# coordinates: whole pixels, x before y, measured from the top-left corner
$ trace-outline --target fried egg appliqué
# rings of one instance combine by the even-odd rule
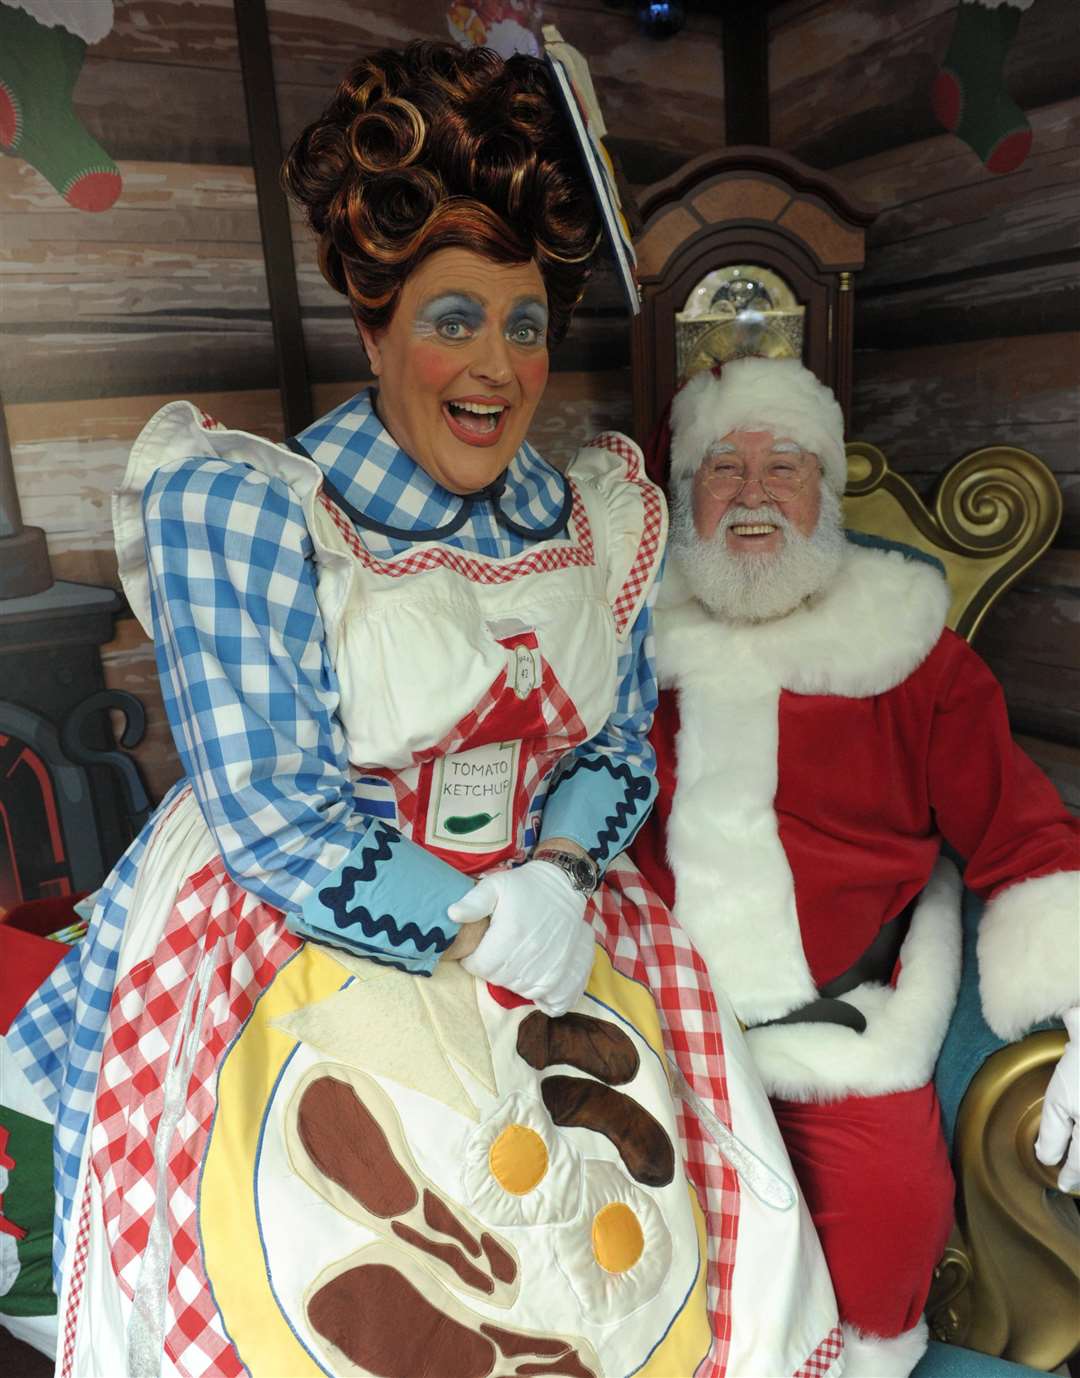
[[[484,1221],[503,1226],[561,1224],[578,1216],[580,1210],[582,1167],[579,1153],[554,1126],[542,1103],[523,1092],[515,1092],[473,1133],[467,1145],[463,1175],[466,1198]]]
[[[584,1187],[581,1213],[576,1220],[556,1231],[556,1255],[560,1268],[577,1294],[589,1320],[602,1324],[620,1321],[654,1298],[661,1287],[672,1263],[671,1236],[655,1201],[610,1161],[588,1160],[584,1165]]]

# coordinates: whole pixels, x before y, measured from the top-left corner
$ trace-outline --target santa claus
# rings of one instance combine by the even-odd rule
[[[1077,1103],[1080,1098],[1080,833],[1048,781],[1012,742],[1001,690],[984,663],[944,625],[949,599],[941,571],[922,557],[845,538],[841,505],[846,476],[842,413],[831,392],[797,361],[745,358],[697,376],[676,396],[652,457],[667,486],[672,515],[668,565],[656,621],[662,697],[654,728],[661,784],[657,807],[636,843],[635,859],[673,910],[739,1013],[823,1244],[845,1328],[848,1375],[908,1375],[926,1345],[923,1305],[952,1221],[953,1184],[931,1077],[956,994],[960,961],[959,874],[939,853],[944,839],[965,859],[963,882],[987,900],[978,947],[984,1015],[997,1034],[1011,1040],[1047,1016],[1063,1015],[1072,1037],[1048,1091],[1037,1152],[1046,1163],[1067,1157],[1058,1181],[1067,1190],[1080,1185]]]

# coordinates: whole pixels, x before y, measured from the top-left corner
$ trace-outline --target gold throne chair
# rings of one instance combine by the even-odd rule
[[[926,1311],[933,1337],[1047,1372],[1080,1350],[1080,1202],[1055,1190],[1056,1171],[1039,1165],[1033,1150],[1044,1090],[1067,1037],[1062,1029],[1044,1029],[1004,1046],[981,1020],[972,938],[980,907],[970,894],[965,902],[965,962],[958,1007],[938,1065],[937,1080],[957,1184],[957,1225],[936,1274]],[[943,565],[952,593],[948,624],[970,643],[995,600],[1049,548],[1061,521],[1062,499],[1053,474],[1034,455],[1011,446],[995,446],[972,453],[948,468],[928,505],[873,445],[855,441],[847,445],[849,478],[844,500],[846,524],[855,532],[918,550]]]

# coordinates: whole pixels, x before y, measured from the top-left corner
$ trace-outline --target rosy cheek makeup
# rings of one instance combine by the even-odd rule
[[[419,339],[412,353],[411,366],[414,378],[421,389],[441,392],[461,372],[462,360],[434,339]]]
[[[549,362],[547,349],[537,351],[537,357],[530,357],[519,364],[515,370],[525,396],[534,399],[543,391],[549,374]]]

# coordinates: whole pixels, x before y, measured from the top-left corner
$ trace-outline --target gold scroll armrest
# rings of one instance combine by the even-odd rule
[[[847,444],[848,480],[844,501],[845,521],[852,529],[912,546],[942,562],[952,595],[947,625],[969,641],[995,600],[1050,546],[1061,522],[1062,496],[1053,473],[1036,456],[1013,446],[993,446],[977,451],[954,463],[944,474],[928,506],[905,479],[891,470],[884,454],[874,446],[858,441]]]
[[[1055,1174],[1036,1163],[1033,1148],[1045,1086],[1064,1043],[1065,1033],[1040,1032],[991,1055],[972,1079],[961,1103],[954,1141],[954,1168],[957,1180],[957,1225],[935,1277],[926,1312],[934,1337],[1043,1369],[1053,1369],[1080,1346],[1080,1220],[1074,1200],[1053,1190]],[[848,443],[848,481],[844,502],[846,524],[856,531],[918,549],[942,563],[952,593],[947,625],[970,642],[993,602],[1050,546],[1060,523],[1063,499],[1053,474],[1036,456],[1012,446],[991,446],[968,455],[945,471],[929,504],[890,466],[883,452],[865,442]]]
[[[936,1338],[1047,1371],[1052,1370],[1080,1348],[1080,1213],[1077,1200],[1055,1190],[1056,1171],[1037,1162],[1033,1149],[1046,1085],[1066,1042],[1064,1031],[1037,1032],[991,1055],[971,1081],[960,1107],[954,1142],[954,1163],[957,1179],[957,1226],[936,1274],[926,1312]]]

